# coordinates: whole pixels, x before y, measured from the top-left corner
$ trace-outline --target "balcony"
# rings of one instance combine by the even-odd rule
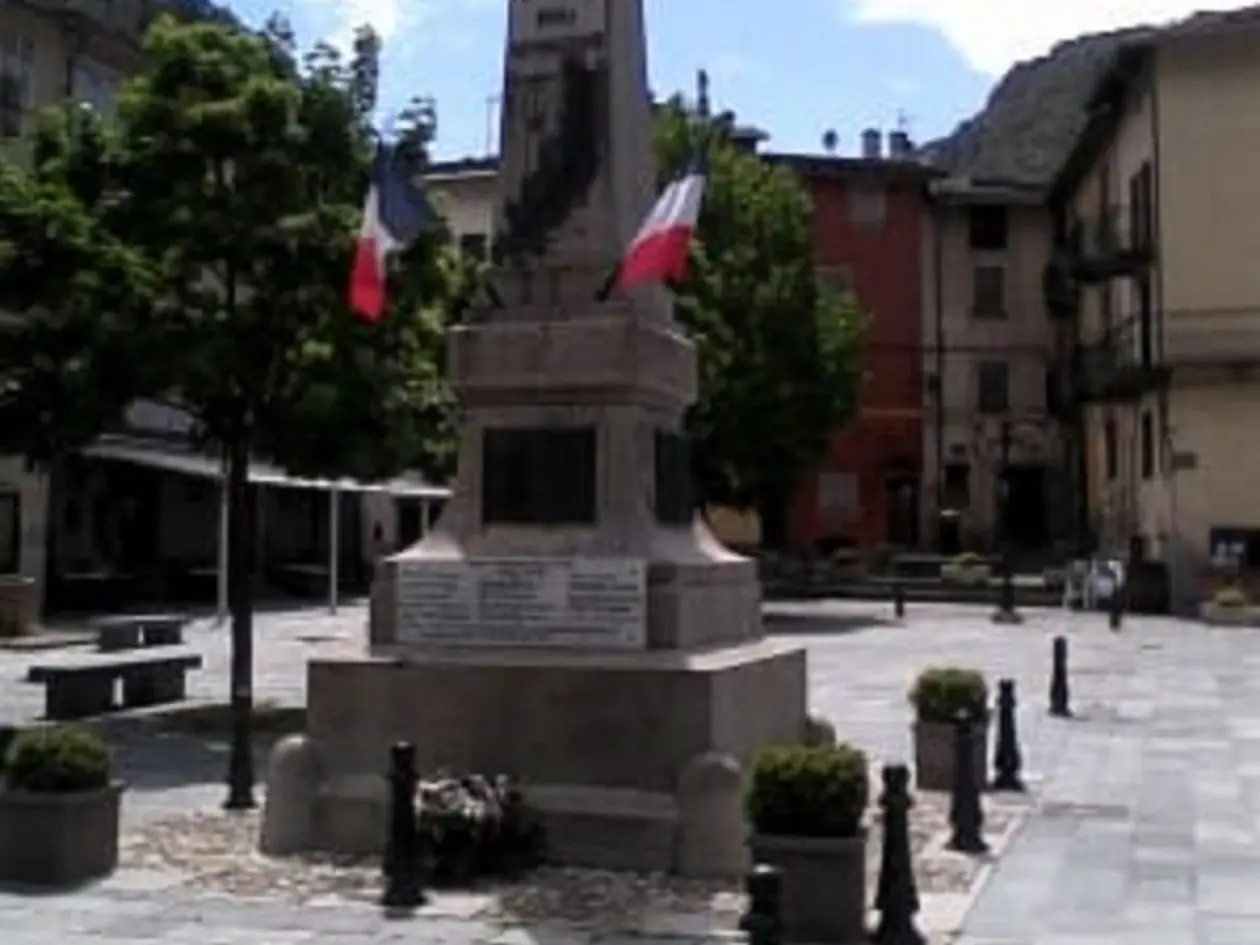
[[[1066,242],[1060,249],[1066,250],[1076,279],[1083,283],[1095,283],[1118,277],[1137,275],[1154,260],[1153,223],[1149,208],[1138,205],[1128,206],[1116,205],[1096,217],[1077,220],[1069,232]]]
[[[1072,380],[1072,399],[1077,403],[1130,401],[1140,399],[1144,394],[1158,389],[1167,382],[1168,370],[1157,358],[1156,321],[1151,317],[1144,326],[1139,317],[1131,317],[1111,329],[1095,342],[1076,345],[1073,353]]]

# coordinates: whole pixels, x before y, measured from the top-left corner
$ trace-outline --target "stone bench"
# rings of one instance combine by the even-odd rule
[[[144,647],[181,645],[183,641],[183,629],[189,618],[175,614],[152,614],[148,615],[121,615],[102,618],[94,623],[97,632],[98,648],[101,652],[116,652]]]
[[[45,717],[50,720],[78,719],[107,713],[117,708],[133,708],[178,702],[186,698],[186,673],[202,666],[202,656],[189,651],[167,653],[140,653],[121,657],[105,654],[92,654],[65,661],[32,666],[27,672],[26,682],[45,685]],[[119,679],[122,683],[122,696],[120,705],[114,698]]]

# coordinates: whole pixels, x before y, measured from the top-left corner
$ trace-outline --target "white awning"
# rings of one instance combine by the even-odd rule
[[[104,439],[82,451],[82,455],[93,458],[127,463],[194,477],[219,480],[222,474],[221,461],[205,455],[184,451],[175,446],[122,439]],[[291,476],[275,465],[260,461],[251,461],[248,478],[251,483],[265,486],[351,492],[385,493],[393,496],[432,499],[447,499],[450,495],[450,489],[430,484],[418,475],[408,474],[380,483],[366,483],[351,479],[312,479]]]

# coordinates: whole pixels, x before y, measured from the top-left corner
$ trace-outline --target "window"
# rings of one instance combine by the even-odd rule
[[[1153,245],[1154,236],[1153,177],[1152,163],[1147,160],[1129,180],[1129,245],[1136,249],[1146,249]]]
[[[0,574],[16,574],[20,568],[20,496],[14,492],[0,493]]]
[[[831,524],[841,524],[856,520],[858,513],[858,484],[856,474],[849,472],[829,471],[819,473],[817,483],[817,500],[819,513]]]
[[[876,186],[854,184],[848,193],[849,212],[852,222],[861,227],[868,229],[879,229],[883,227],[886,215],[886,198],[884,189]]]
[[[944,471],[943,493],[942,500],[946,509],[961,510],[970,506],[970,492],[969,481],[970,465],[964,462],[960,463],[955,462],[946,464]]]
[[[24,117],[31,104],[32,86],[34,63],[34,43],[30,38],[9,33],[0,33],[0,139],[15,138],[22,134]]]
[[[989,414],[1006,412],[1009,406],[1009,375],[1008,366],[1001,362],[980,362],[977,366],[977,405],[980,412]]]
[[[485,260],[488,256],[488,239],[485,234],[469,233],[459,236],[460,252],[464,255],[477,260]]]
[[[973,315],[978,318],[1006,318],[1004,283],[1005,270],[1002,266],[982,265],[973,268]]]
[[[1140,445],[1141,453],[1141,474],[1143,479],[1149,480],[1154,477],[1156,462],[1155,439],[1153,418],[1150,412],[1143,412],[1141,419],[1141,441]]]
[[[1104,433],[1105,469],[1106,477],[1109,481],[1118,478],[1118,448],[1116,422],[1109,418],[1104,425]]]
[[[71,68],[71,87],[72,97],[78,102],[89,106],[102,116],[113,116],[116,104],[117,84],[114,76],[95,64],[87,61],[75,60]]]
[[[1056,368],[1048,367],[1044,373],[1044,410],[1050,414],[1057,414],[1062,406],[1060,394],[1060,373]]]
[[[969,208],[969,245],[973,250],[998,251],[1007,249],[1008,241],[1008,214],[1006,206],[994,205],[980,205]]]

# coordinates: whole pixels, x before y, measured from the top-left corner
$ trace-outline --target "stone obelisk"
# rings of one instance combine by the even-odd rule
[[[510,0],[502,122],[501,211],[491,289],[449,338],[449,371],[461,405],[461,438],[454,494],[429,538],[383,563],[377,578],[367,653],[311,662],[308,729],[329,771],[315,814],[319,845],[342,850],[371,849],[383,838],[384,759],[391,740],[413,740],[422,768],[514,774],[544,817],[551,855],[560,862],[670,869],[675,845],[677,779],[690,760],[715,749],[742,758],[764,744],[797,739],[807,711],[804,651],[763,637],[756,567],[717,543],[693,508],[683,414],[696,395],[695,351],[673,318],[669,296],[656,289],[596,301],[608,274],[651,205],[655,194],[642,0]]]

